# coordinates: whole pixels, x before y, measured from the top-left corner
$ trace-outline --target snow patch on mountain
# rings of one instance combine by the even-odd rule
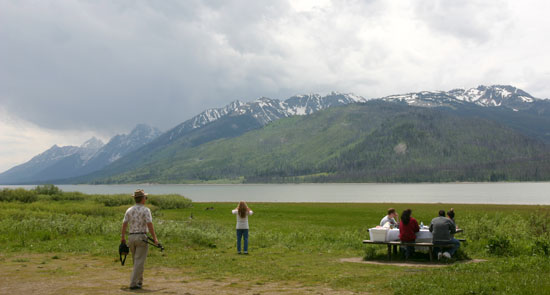
[[[508,85],[502,85],[484,86],[482,85],[475,88],[463,89],[465,88],[459,88],[448,91],[424,91],[416,93],[411,93],[387,96],[379,99],[386,101],[396,101],[405,102],[410,105],[431,107],[429,106],[439,106],[454,103],[473,103],[480,106],[487,107],[507,107],[511,109],[524,109],[529,107],[526,103],[528,104],[538,100],[522,90]]]
[[[235,116],[249,114],[260,123],[264,125],[275,120],[296,115],[308,115],[321,110],[336,106],[359,102],[365,102],[366,98],[350,93],[345,93],[332,92],[324,96],[317,94],[303,94],[293,96],[283,101],[264,97],[258,98],[251,102],[246,103],[236,100],[221,108],[209,109],[184,122],[172,130],[169,135],[169,141],[188,131],[198,128],[215,121],[225,116]]]

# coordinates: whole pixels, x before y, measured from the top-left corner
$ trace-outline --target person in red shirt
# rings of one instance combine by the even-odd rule
[[[399,229],[400,232],[399,237],[402,242],[414,242],[416,239],[416,234],[420,229],[417,220],[411,216],[412,214],[412,209],[407,209],[402,212],[401,219]],[[413,255],[414,251],[414,246],[407,246],[405,249],[405,258],[407,259]]]

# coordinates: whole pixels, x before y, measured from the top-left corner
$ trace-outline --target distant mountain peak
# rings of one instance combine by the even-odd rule
[[[492,85],[490,86],[480,85],[474,88],[458,88],[447,91],[425,91],[388,96],[380,99],[387,101],[398,101],[405,102],[410,105],[423,106],[437,106],[454,103],[471,103],[485,107],[506,107],[514,110],[529,108],[529,104],[537,100],[528,93],[520,89],[510,85]]]
[[[333,106],[344,105],[357,102],[365,102],[366,99],[351,93],[346,94],[333,91],[324,96],[314,93],[295,95],[283,101],[266,97],[260,97],[250,102],[243,102],[236,100],[223,107],[219,108],[208,109],[177,126],[169,132],[169,141],[187,131],[198,128],[215,121],[227,115],[242,115],[249,114],[262,125],[281,118],[297,115],[308,115],[313,113]]]
[[[80,147],[80,148],[89,149],[97,149],[101,148],[104,144],[103,141],[102,141],[94,136],[94,137],[91,138],[83,143]]]

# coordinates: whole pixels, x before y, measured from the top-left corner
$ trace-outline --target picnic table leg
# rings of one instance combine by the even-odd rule
[[[388,258],[391,262],[391,245],[389,244],[387,245],[388,249]]]
[[[428,247],[430,262],[434,261],[433,260],[433,247]]]
[[[397,245],[393,245],[393,254],[396,255],[398,254],[397,247]]]

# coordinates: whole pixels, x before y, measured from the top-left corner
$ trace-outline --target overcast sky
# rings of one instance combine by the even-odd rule
[[[550,1],[389,1],[385,0],[359,1],[275,1],[230,1],[226,0],[198,1],[152,1],[0,0],[0,172],[26,160],[55,144],[80,144],[92,135],[107,139],[114,134],[127,132],[138,123],[147,123],[166,130],[207,108],[220,107],[235,99],[250,101],[260,96],[282,99],[301,93],[351,92],[368,98],[421,90],[447,90],[459,87],[474,87],[481,84],[512,84],[540,98],[550,98],[550,40],[547,36],[550,28]]]

